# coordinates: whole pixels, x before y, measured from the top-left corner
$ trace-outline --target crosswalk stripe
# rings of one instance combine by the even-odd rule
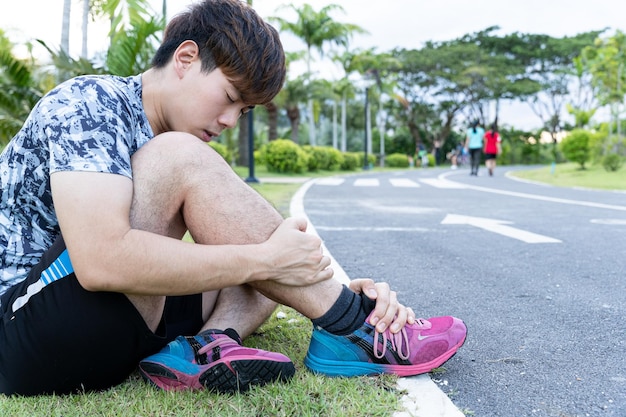
[[[316,180],[315,184],[319,185],[334,186],[340,185],[346,180],[342,178],[320,178]]]
[[[360,178],[361,179],[356,179],[353,186],[370,187],[376,187],[380,185],[380,183],[378,179]]]
[[[406,187],[411,188],[420,187],[420,185],[412,180],[405,178],[391,178],[389,180],[393,187]]]

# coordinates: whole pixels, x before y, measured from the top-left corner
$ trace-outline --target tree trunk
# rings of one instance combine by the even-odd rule
[[[248,156],[249,152],[248,139],[249,132],[248,125],[248,117],[241,117],[238,124],[239,126],[238,151],[237,166],[249,166],[249,160]]]
[[[338,149],[337,130],[337,101],[333,99],[333,106],[332,108],[333,112],[332,133],[332,146],[334,149]]]
[[[82,20],[82,24],[81,28],[82,30],[82,40],[81,57],[87,60],[88,56],[88,27],[90,7],[90,0],[83,0]]]
[[[341,136],[341,146],[340,150],[345,153],[347,149],[347,98],[345,92],[342,101],[341,125],[342,129]]]
[[[300,119],[300,112],[298,106],[287,108],[287,115],[290,121],[291,125],[291,140],[296,143],[298,143],[298,134]]]
[[[61,38],[61,42],[60,47],[62,52],[69,55],[69,41],[70,27],[71,5],[71,0],[64,0],[63,8],[62,27]]]
[[[278,127],[277,129],[278,121],[278,113],[279,109],[274,102],[270,102],[265,106],[267,110],[268,118],[268,140],[270,141],[274,140],[278,138]]]
[[[316,146],[315,124],[314,115],[314,109],[313,100],[309,99],[308,104],[308,108],[309,130],[309,144],[312,146]]]

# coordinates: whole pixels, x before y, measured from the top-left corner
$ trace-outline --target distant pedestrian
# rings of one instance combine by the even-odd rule
[[[497,156],[501,153],[501,140],[500,136],[498,132],[496,122],[491,127],[491,129],[485,133],[484,137],[485,143],[484,151],[485,157],[485,163],[488,170],[490,176],[494,176],[493,175],[496,165],[496,160]]]
[[[470,156],[471,174],[469,175],[477,176],[480,164],[483,146],[483,138],[485,134],[485,131],[478,120],[474,120],[466,135],[465,148],[468,149]]]
[[[442,161],[442,141],[439,139],[435,139],[433,143],[433,154],[435,162],[435,166],[439,165]]]

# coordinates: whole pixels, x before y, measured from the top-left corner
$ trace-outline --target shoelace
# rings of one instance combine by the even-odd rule
[[[375,357],[379,359],[383,358],[387,349],[387,341],[390,340],[393,349],[397,352],[399,357],[404,360],[408,359],[410,355],[410,345],[405,327],[410,325],[406,324],[397,334],[392,333],[387,328],[382,334],[383,338],[382,349],[380,353],[378,348],[379,342],[379,332],[375,329],[373,349]],[[418,318],[412,326],[418,329],[428,330],[432,327],[431,323],[424,319]],[[405,347],[405,351],[403,353],[403,346]]]
[[[211,342],[201,347],[198,351],[198,355],[204,354],[209,351],[213,350],[214,348],[223,346],[224,345],[230,345],[234,344],[238,345],[236,341],[227,336],[222,337],[217,337]]]

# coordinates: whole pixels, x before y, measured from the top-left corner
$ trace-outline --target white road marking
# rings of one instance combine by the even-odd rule
[[[465,216],[462,215],[448,214],[440,224],[465,224],[480,228],[484,230],[488,231],[519,240],[528,243],[561,243],[560,240],[545,236],[529,232],[509,226],[505,225],[513,223],[511,222],[485,218]]]
[[[461,189],[468,188],[463,184],[447,180],[444,178],[427,178],[425,179],[420,179],[421,182],[436,188],[447,189]]]
[[[354,186],[361,187],[376,187],[380,185],[380,183],[378,179],[366,178],[360,178],[355,180],[354,185]]]
[[[390,178],[389,181],[394,187],[398,187],[415,188],[420,187],[420,185],[414,181],[407,178]]]
[[[329,177],[327,178],[320,178],[316,180],[315,179],[315,184],[318,185],[334,186],[341,185],[346,180],[343,178],[335,178]]]
[[[621,206],[598,203],[581,200],[574,200],[551,197],[525,193],[502,190],[485,187],[470,185],[465,185],[446,179],[446,177],[453,173],[449,172],[440,175],[439,178],[446,181],[461,185],[465,188],[480,191],[512,196],[517,197],[551,202],[563,204],[576,205],[598,208],[609,209],[613,210],[626,211],[626,206]]]

